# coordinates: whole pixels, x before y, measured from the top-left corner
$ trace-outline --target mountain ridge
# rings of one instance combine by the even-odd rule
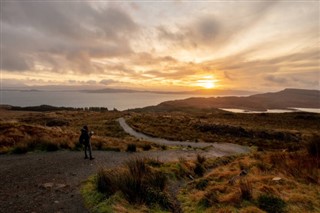
[[[194,97],[181,100],[167,101],[161,103],[156,106],[146,108],[146,109],[157,110],[161,110],[179,108],[196,108],[200,109],[221,108],[233,108],[247,110],[252,110],[265,111],[269,109],[276,109],[299,108],[320,108],[320,90],[312,90],[302,89],[289,88],[276,92],[265,93],[252,95],[244,97],[235,96],[221,97],[212,97],[206,98],[198,97]]]

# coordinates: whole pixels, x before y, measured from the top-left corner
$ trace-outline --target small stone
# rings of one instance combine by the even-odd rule
[[[38,187],[45,189],[51,189],[53,187],[54,183],[50,182],[42,184]]]
[[[56,200],[56,201],[53,202],[56,204],[58,204],[60,202]]]
[[[56,189],[66,188],[68,185],[66,184],[56,184],[55,187],[56,185]]]
[[[279,181],[283,178],[279,177],[275,177],[271,180],[275,181]]]

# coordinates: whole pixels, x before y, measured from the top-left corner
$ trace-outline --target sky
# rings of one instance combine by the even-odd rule
[[[1,88],[20,88],[24,87],[37,88],[124,88],[146,90],[168,90],[173,91],[192,90],[202,88],[250,90],[255,91],[272,91],[289,88],[320,89],[320,2],[316,0],[274,0],[262,1],[258,0],[182,1],[137,1],[33,0],[1,0],[1,53],[0,57],[1,73]]]

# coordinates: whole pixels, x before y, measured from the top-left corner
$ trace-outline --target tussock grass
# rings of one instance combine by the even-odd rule
[[[251,200],[253,196],[252,195],[252,191],[253,191],[251,183],[247,180],[245,179],[241,179],[239,183],[239,186],[241,194],[241,198],[244,200]]]
[[[167,182],[167,178],[165,174],[159,170],[154,169],[147,164],[153,161],[152,160],[146,159],[134,159],[126,162],[124,168],[115,170],[100,170],[97,175],[96,183],[97,185],[97,190],[108,198],[114,195],[115,193],[120,192],[127,201],[131,204],[145,204],[149,206],[158,205],[162,208],[169,211],[172,207],[172,203],[166,190]]]
[[[292,152],[286,152],[264,152],[254,153],[247,155],[241,155],[233,158],[227,157],[218,158],[214,160],[206,159],[206,166],[210,169],[202,178],[193,180],[182,189],[179,196],[183,207],[184,212],[225,212],[227,208],[231,212],[318,212],[320,209],[319,196],[317,188],[319,179],[317,175],[320,169],[314,161],[316,158],[310,155],[307,151]],[[249,174],[240,176],[242,169],[246,169]],[[230,179],[234,179],[234,184],[230,183]],[[276,176],[277,179],[273,180]]]

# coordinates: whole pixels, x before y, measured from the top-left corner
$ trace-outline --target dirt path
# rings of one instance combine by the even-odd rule
[[[100,167],[111,168],[120,165],[131,158],[146,157],[157,159],[164,162],[177,160],[181,157],[195,159],[196,155],[199,154],[209,157],[227,155],[246,152],[246,148],[239,146],[231,146],[228,144],[221,144],[220,146],[213,147],[205,151],[201,150],[190,150],[186,149],[178,150],[152,151],[136,153],[115,152],[93,151],[95,159],[91,161],[85,160],[83,152],[67,151],[61,151],[49,153],[30,153],[23,155],[0,155],[0,178],[1,182],[0,189],[0,212],[3,213],[13,212],[17,213],[22,212],[37,212],[56,213],[60,212],[75,213],[87,212],[80,193],[80,187],[83,181],[96,172]]]
[[[152,137],[136,131],[129,126],[126,122],[124,118],[119,118],[118,121],[120,125],[124,130],[124,131],[133,136],[141,139],[163,145],[180,146],[185,147],[202,148],[206,148],[206,152],[202,153],[205,155],[209,157],[216,157],[233,154],[238,153],[245,153],[249,152],[249,148],[247,147],[236,144],[228,143],[214,143],[202,142],[180,141],[170,141],[165,139]]]
[[[131,158],[144,157],[148,157],[165,161],[172,161],[177,160],[181,157],[188,159],[194,159],[198,153],[203,153],[203,151],[173,150],[165,151],[154,151],[134,153],[93,151],[95,159],[91,161],[83,159],[83,152],[60,151],[51,153],[31,153],[23,155],[4,155],[0,156],[0,177],[1,181],[0,196],[0,212],[6,213],[11,212],[50,212],[54,213],[61,212],[76,213],[87,212],[84,206],[80,193],[80,188],[82,181],[86,180],[89,176],[97,172],[100,167],[111,168],[120,165]]]

